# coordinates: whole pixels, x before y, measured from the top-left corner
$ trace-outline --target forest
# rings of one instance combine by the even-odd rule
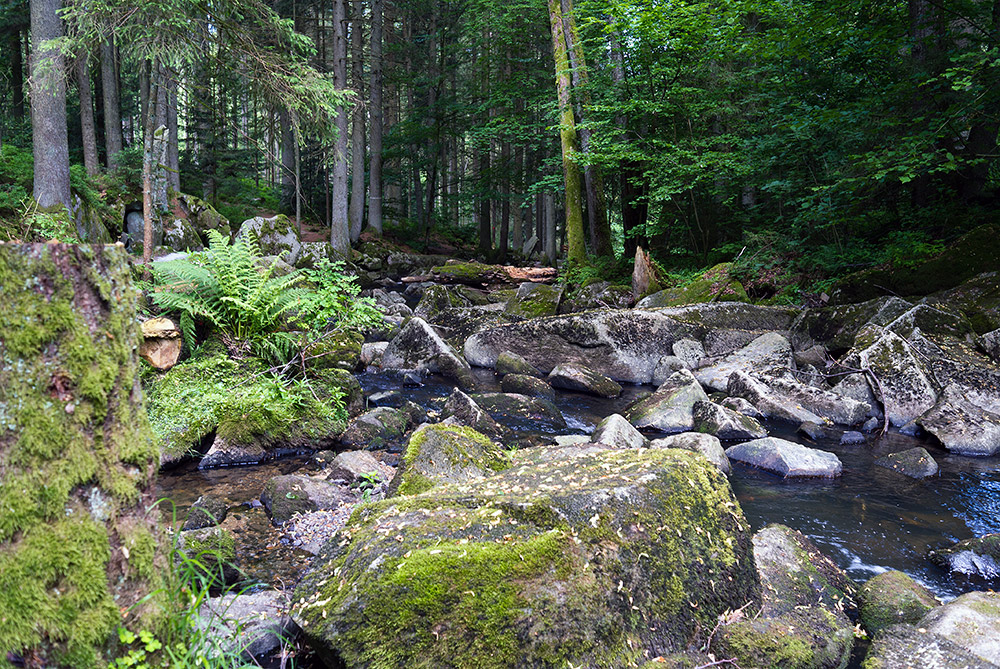
[[[0,66],[0,236],[10,240],[81,236],[50,215],[75,197],[95,207],[117,240],[123,203],[141,201],[151,217],[171,212],[177,192],[202,197],[235,225],[261,212],[283,212],[321,231],[341,253],[366,230],[403,239],[418,251],[444,238],[490,260],[506,260],[527,251],[608,276],[630,271],[637,244],[649,252],[665,274],[678,281],[699,269],[734,259],[752,298],[797,299],[850,271],[879,264],[914,265],[992,214],[996,196],[997,78],[1000,3],[971,0],[886,2],[754,0],[678,1],[398,0],[151,1],[8,1],[0,9],[5,58]]]

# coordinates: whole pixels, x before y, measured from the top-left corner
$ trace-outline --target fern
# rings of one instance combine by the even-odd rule
[[[261,256],[256,239],[238,240],[231,244],[217,231],[211,229],[209,233],[209,249],[205,252],[169,262],[153,264],[153,274],[158,286],[153,295],[153,301],[162,309],[181,312],[180,324],[185,343],[193,348],[196,322],[200,321],[210,323],[238,345],[245,344],[256,356],[280,362],[286,361],[295,350],[294,338],[288,333],[279,331],[286,316],[307,304],[308,291],[298,285],[304,278],[298,270],[281,277],[274,275],[278,260],[261,269]]]

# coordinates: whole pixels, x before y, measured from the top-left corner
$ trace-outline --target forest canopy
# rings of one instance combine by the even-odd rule
[[[13,0],[0,4],[0,31],[7,57],[0,66],[0,214],[5,238],[31,237],[25,217],[77,197],[101,208],[112,238],[121,226],[121,204],[149,191],[152,214],[170,213],[177,192],[202,197],[236,226],[246,217],[279,210],[324,231],[341,252],[365,230],[393,232],[418,249],[440,236],[475,247],[483,258],[502,259],[528,251],[613,273],[629,269],[637,245],[649,251],[664,271],[681,273],[739,258],[749,287],[768,297],[782,290],[821,289],[829,278],[878,263],[913,264],[992,215],[996,199],[997,77],[1000,2],[719,0],[713,2],[612,0],[441,0],[219,1],[161,0],[143,3]],[[32,128],[30,107],[49,120]],[[55,224],[35,226],[34,233],[52,234]]]

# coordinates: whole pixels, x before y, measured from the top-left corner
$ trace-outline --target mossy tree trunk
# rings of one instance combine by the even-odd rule
[[[123,247],[52,244],[0,244],[0,294],[7,316],[0,321],[0,654],[14,653],[25,658],[30,666],[87,668],[107,666],[108,649],[123,612],[156,587],[157,573],[162,572],[154,512],[149,509],[158,456],[151,434],[138,380],[136,300]]]

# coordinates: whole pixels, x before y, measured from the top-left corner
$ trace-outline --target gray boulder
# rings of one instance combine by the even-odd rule
[[[510,463],[506,454],[497,444],[484,435],[469,427],[443,424],[426,424],[419,427],[410,437],[397,473],[390,486],[390,492],[399,495],[415,495],[439,485],[451,483],[466,483],[480,479],[489,474],[501,471],[509,467]]]
[[[404,325],[382,354],[381,363],[382,367],[388,369],[413,370],[440,374],[455,381],[462,389],[471,389],[474,384],[470,367],[423,319],[414,316]]]
[[[376,407],[356,417],[350,421],[347,428],[340,438],[340,443],[348,448],[357,449],[379,450],[389,447],[399,442],[409,426],[409,422],[406,414],[403,410],[387,407]]]
[[[701,400],[694,403],[692,410],[695,431],[710,434],[722,440],[733,441],[749,440],[763,438],[768,434],[765,428],[755,419],[723,406],[710,401]]]
[[[686,338],[675,341],[672,346],[673,355],[682,360],[689,369],[696,369],[700,367],[706,355],[705,349],[702,343],[694,339]]]
[[[513,393],[525,395],[532,397],[538,397],[553,401],[555,400],[555,392],[551,385],[545,380],[532,376],[520,374],[507,374],[501,380],[500,384],[501,390],[505,393]]]
[[[695,637],[713,628],[723,613],[760,601],[759,585],[751,558],[748,526],[724,478],[705,460],[683,451],[539,449],[517,452],[513,466],[499,474],[463,484],[440,485],[418,496],[388,499],[358,508],[343,531],[328,541],[293,595],[293,616],[313,647],[351,667],[368,666],[372,657],[390,658],[391,666],[515,667],[572,666],[625,666],[639,658],[684,651]]]
[[[734,397],[730,396],[723,399],[720,404],[725,408],[755,419],[760,419],[764,418],[763,413],[749,401],[741,397]]]
[[[850,304],[834,305],[808,310],[796,326],[796,334],[803,335],[807,338],[824,343],[830,350],[843,352],[851,348],[858,333],[867,325],[886,326],[912,308],[913,304],[897,297],[881,297],[863,302]]]
[[[382,356],[389,344],[388,342],[366,342],[362,344],[359,360],[362,366],[366,367],[372,365],[376,365],[380,364]]]
[[[513,319],[528,319],[556,315],[563,295],[563,287],[560,285],[526,282],[520,284],[515,293],[508,302],[505,311],[506,315]]]
[[[878,380],[877,394],[892,425],[899,427],[921,416],[936,404],[937,392],[931,375],[922,361],[903,338],[893,332],[867,329],[858,338],[858,368],[868,368]]]
[[[213,651],[219,655],[238,656],[256,666],[261,666],[278,650],[293,643],[299,631],[298,627],[289,616],[289,594],[272,590],[225,595],[207,599],[200,607],[193,624],[199,633],[213,640],[211,658]]]
[[[737,371],[747,373],[767,373],[773,370],[788,370],[794,366],[791,345],[785,337],[780,334],[774,332],[761,335],[748,344],[715,363],[701,368],[694,374],[701,385],[716,392],[726,392],[730,375]]]
[[[874,464],[897,472],[912,478],[919,479],[937,475],[939,467],[932,456],[923,447],[915,447],[904,451],[890,454],[876,459]]]
[[[690,367],[685,361],[678,357],[673,355],[668,355],[660,358],[654,369],[651,381],[653,385],[662,385],[669,376],[682,369],[690,369]]]
[[[839,476],[842,472],[842,464],[836,454],[806,447],[796,443],[773,437],[768,437],[732,446],[725,451],[730,460],[738,461],[788,478],[795,477],[814,477],[831,478]]]
[[[727,389],[730,396],[744,399],[753,405],[765,417],[778,419],[797,424],[812,422],[818,424],[828,422],[824,418],[816,414],[792,400],[772,393],[767,385],[759,379],[742,371],[734,371],[728,381]]]
[[[163,237],[162,241],[164,245],[169,247],[175,251],[199,251],[203,249],[202,241],[197,231],[188,219],[184,218],[177,218],[170,222],[163,224]]]
[[[997,665],[981,658],[948,639],[925,628],[907,624],[900,624],[888,628],[875,638],[867,654],[863,665],[864,669],[968,669],[997,669]]]
[[[684,432],[648,442],[650,449],[667,449],[676,448],[699,453],[711,462],[724,474],[728,476],[731,472],[731,466],[719,439],[709,434],[694,432]]]
[[[961,541],[949,547],[931,551],[929,556],[932,562],[943,568],[968,575],[976,576],[990,580],[1000,578],[1000,534],[988,534],[981,537],[974,538]]]
[[[273,477],[266,483],[260,498],[273,523],[280,526],[297,514],[302,514],[320,510],[333,510],[345,505],[353,505],[357,500],[349,491],[340,486],[307,476],[293,474]]]
[[[201,495],[191,506],[183,525],[183,530],[192,530],[215,526],[221,524],[225,519],[228,513],[228,506],[225,500],[216,497]]]
[[[784,405],[794,405],[802,407],[811,413],[827,421],[843,425],[853,425],[862,423],[872,412],[872,408],[869,404],[855,400],[827,390],[803,384],[791,378],[772,377],[758,374],[757,378],[765,385],[772,400]]]
[[[1000,592],[969,592],[929,612],[920,622],[920,627],[946,638],[986,662],[997,662],[1000,658]]]
[[[469,396],[460,390],[456,388],[447,399],[443,408],[442,417],[449,420],[454,424],[467,426],[493,439],[503,439],[509,435],[509,430],[500,425]]]
[[[905,623],[915,624],[939,603],[929,591],[906,574],[898,571],[887,571],[870,578],[859,591],[859,606],[861,622],[867,632],[873,636],[878,636],[885,630],[894,625]]]
[[[981,408],[968,401],[957,386],[949,385],[943,392],[935,405],[915,421],[924,429],[932,434],[950,451],[963,455],[978,456],[991,456],[1000,452],[1000,415]]]
[[[346,485],[350,485],[366,477],[374,476],[381,478],[382,463],[371,453],[366,451],[347,451],[337,454],[326,468],[327,473],[326,480],[333,482],[341,482]]]
[[[553,387],[580,392],[607,398],[617,398],[621,393],[622,387],[611,379],[585,366],[564,363],[555,366],[548,375],[547,379]]]
[[[675,373],[652,394],[633,403],[625,409],[624,415],[632,425],[638,428],[647,428],[669,433],[690,431],[694,429],[693,408],[696,402],[707,401],[708,397],[693,375],[688,370],[682,370]]]
[[[589,439],[593,443],[605,444],[614,448],[627,449],[639,448],[647,445],[648,440],[620,414],[613,414],[600,421]]]
[[[835,669],[847,666],[854,643],[854,627],[847,613],[855,610],[856,589],[846,574],[827,558],[801,533],[780,525],[768,525],[754,536],[754,556],[764,592],[763,606],[760,611],[742,610],[724,620],[713,638],[711,649],[717,657],[734,658],[741,667],[789,667]]]

